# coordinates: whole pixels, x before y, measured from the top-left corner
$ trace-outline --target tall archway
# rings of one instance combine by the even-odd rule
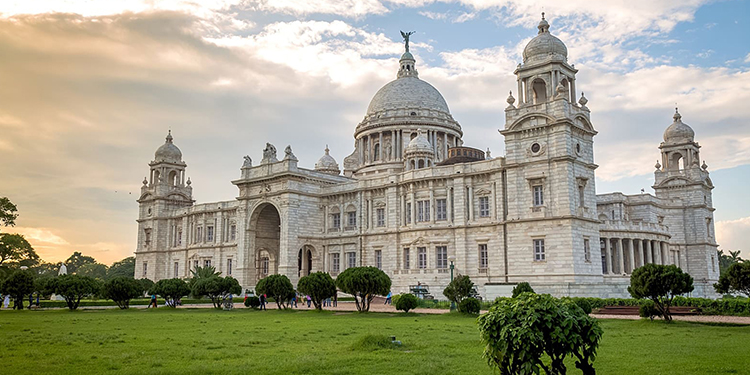
[[[259,279],[268,275],[278,273],[278,263],[280,247],[280,215],[276,208],[271,204],[266,203],[256,208],[252,216],[250,226],[253,237],[253,249],[255,256],[255,260],[256,278]]]
[[[314,255],[314,248],[309,245],[304,245],[298,252],[298,276],[303,277],[308,275],[314,271],[313,261]]]
[[[533,94],[534,104],[542,103],[547,101],[547,90],[545,81],[541,79],[535,79],[532,83],[532,88]]]

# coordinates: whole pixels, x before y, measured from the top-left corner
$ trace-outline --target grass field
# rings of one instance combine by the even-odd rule
[[[188,373],[355,374],[493,374],[481,356],[482,349],[474,318],[454,314],[428,315],[372,313],[368,314],[303,311],[254,311],[239,308],[229,312],[208,309],[161,309],[155,310],[23,311],[0,311],[0,363],[3,369],[15,373],[87,374],[112,373],[184,374]],[[668,325],[662,322],[605,320],[603,341],[595,364],[599,374],[750,374],[750,326],[723,326],[676,322]],[[405,344],[399,349],[371,349],[359,342],[369,334],[394,335]],[[571,367],[570,374],[581,373]]]

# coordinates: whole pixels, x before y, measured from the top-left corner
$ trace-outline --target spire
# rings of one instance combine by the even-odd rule
[[[675,107],[675,114],[673,116],[673,120],[676,122],[681,121],[681,115],[678,111],[678,107]]]
[[[329,155],[329,150],[330,152],[328,144],[326,144],[325,153],[325,155]]]
[[[169,129],[168,132],[168,134],[166,138],[166,143],[173,143],[173,138],[171,134],[171,129]]]
[[[542,18],[538,25],[539,34],[550,32],[549,31],[550,24],[546,21],[544,12],[542,12]]]

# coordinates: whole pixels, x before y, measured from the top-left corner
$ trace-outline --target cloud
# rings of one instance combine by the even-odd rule
[[[379,0],[318,0],[314,1],[304,0],[251,0],[245,5],[251,10],[290,14],[298,16],[312,14],[331,14],[355,18],[373,14],[383,14],[389,11]]]
[[[725,254],[729,250],[735,251],[740,249],[742,252],[742,257],[745,259],[750,259],[750,239],[747,235],[750,230],[750,216],[734,220],[720,221],[716,222],[715,231],[716,229],[716,237],[721,249],[725,250]]]
[[[750,53],[748,53],[745,58],[744,61],[746,63],[750,63]]]

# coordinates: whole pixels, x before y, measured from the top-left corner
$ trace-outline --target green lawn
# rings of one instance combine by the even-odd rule
[[[378,374],[493,374],[481,356],[482,349],[474,319],[454,314],[438,315],[368,314],[303,311],[252,311],[244,308],[228,312],[209,309],[172,309],[144,310],[139,308],[126,311],[115,310],[65,311],[0,311],[0,363],[3,369],[15,373],[96,374],[105,372],[114,373],[183,374],[187,373]],[[599,374],[750,374],[750,326],[716,326],[678,322],[668,325],[662,322],[603,320],[604,336],[596,366]],[[357,349],[355,343],[367,334],[394,335],[405,344],[400,350],[381,349],[373,351]],[[577,374],[579,370],[571,369],[568,373]]]

